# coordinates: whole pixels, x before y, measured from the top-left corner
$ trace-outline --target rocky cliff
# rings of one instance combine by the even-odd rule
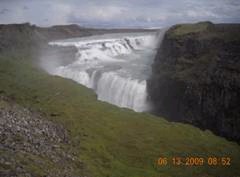
[[[176,25],[170,28],[166,33],[159,49],[152,67],[153,71],[151,79],[148,82],[148,88],[149,94],[154,106],[154,113],[166,117],[170,120],[190,123],[204,129],[211,129],[215,134],[223,136],[229,139],[240,141],[240,75],[240,24],[213,24],[209,22],[201,22],[203,23],[192,24]]]

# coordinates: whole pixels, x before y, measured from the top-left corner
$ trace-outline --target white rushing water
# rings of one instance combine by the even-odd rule
[[[151,66],[156,50],[157,43],[158,41],[156,33],[123,33],[121,34],[110,34],[79,38],[50,42],[49,45],[66,46],[75,46],[78,51],[76,54],[76,60],[68,65],[56,67],[51,73],[52,74],[71,79],[94,90],[97,95],[99,100],[105,101],[118,106],[132,109],[138,112],[141,112],[149,110],[149,105],[147,100],[146,79],[151,75]]]

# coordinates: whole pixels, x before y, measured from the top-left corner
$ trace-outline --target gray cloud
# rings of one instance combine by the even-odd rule
[[[23,6],[23,10],[28,10],[29,8],[27,6]]]
[[[67,1],[59,0],[44,0],[40,1],[34,0],[14,0],[10,1],[4,0],[0,0],[0,6],[2,9],[0,13],[0,23],[15,23],[30,22],[38,25],[45,26],[60,24],[76,23],[83,26],[100,27],[163,27],[178,23],[194,22],[207,20],[219,23],[226,22],[230,23],[231,22],[240,23],[240,1],[238,0],[189,0],[130,0],[121,0],[123,1],[115,0],[71,0]],[[8,12],[3,11],[3,9],[8,9]]]
[[[5,9],[1,9],[0,12],[0,14],[4,14],[10,11],[8,10],[10,9],[3,8]]]

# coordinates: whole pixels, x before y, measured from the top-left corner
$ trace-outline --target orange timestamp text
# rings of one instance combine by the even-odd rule
[[[159,157],[157,160],[157,165],[160,166],[174,165],[175,166],[201,166],[205,165],[214,166],[224,166],[226,167],[231,165],[231,158],[229,157],[216,157],[212,156],[214,157],[205,157],[207,158],[201,157],[169,157],[171,158],[163,157]]]

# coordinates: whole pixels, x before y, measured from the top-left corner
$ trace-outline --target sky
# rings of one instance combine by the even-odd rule
[[[215,23],[240,23],[240,0],[0,0],[0,23],[2,24],[31,22],[30,23],[40,26],[46,26],[70,24],[77,24],[81,26],[90,27],[119,28],[134,28],[138,27],[143,28],[152,28],[156,27],[158,28],[167,27],[174,24],[181,23],[192,23],[202,21],[211,21]]]

